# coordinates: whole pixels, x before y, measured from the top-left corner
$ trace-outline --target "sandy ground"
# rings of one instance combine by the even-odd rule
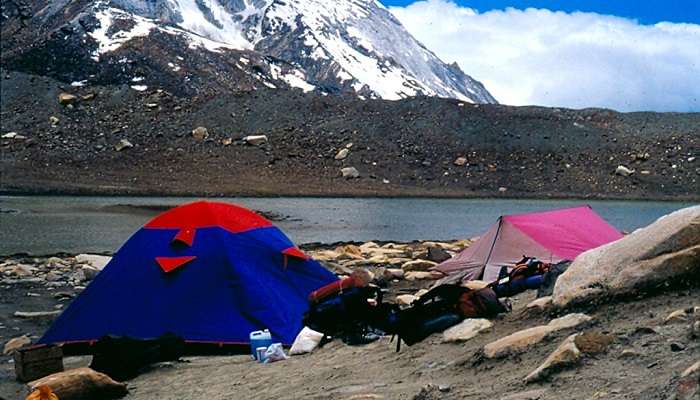
[[[388,337],[366,346],[347,346],[337,340],[311,354],[268,365],[258,364],[243,356],[192,357],[156,365],[128,383],[129,393],[126,399],[136,400],[157,399],[320,399],[381,398],[377,397],[352,397],[372,394],[388,399],[492,399],[535,390],[529,396],[517,398],[562,399],[666,399],[682,371],[700,358],[700,341],[689,338],[689,324],[663,325],[663,319],[674,310],[700,304],[700,288],[676,290],[650,297],[603,305],[583,311],[595,318],[594,323],[577,331],[596,331],[613,335],[616,340],[604,354],[586,356],[578,367],[565,371],[540,384],[525,385],[522,379],[540,364],[572,330],[561,331],[524,353],[497,360],[486,360],[479,354],[484,345],[513,332],[547,322],[556,316],[525,311],[524,306],[536,296],[532,291],[513,298],[513,312],[495,320],[493,328],[462,344],[442,343],[442,334],[435,334],[413,347],[404,346],[398,354]],[[9,315],[17,309],[45,309],[56,301],[45,293],[37,297],[23,295],[33,287],[3,288],[0,321],[5,327],[0,332],[2,341],[21,332],[40,334],[48,323],[23,322]],[[0,358],[0,397],[7,400],[22,398],[25,387],[14,379],[13,366],[6,355]],[[89,357],[66,359],[69,367],[88,364]],[[636,355],[624,358],[620,356],[624,349],[635,349]],[[671,342],[685,347],[682,351],[672,351]]]

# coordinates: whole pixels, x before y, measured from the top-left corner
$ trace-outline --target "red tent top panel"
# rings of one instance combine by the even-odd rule
[[[222,202],[198,201],[177,207],[163,213],[146,223],[145,228],[178,229],[187,229],[211,227],[221,227],[233,233],[242,232],[258,228],[271,227],[272,223],[263,217],[252,211],[245,208]]]
[[[622,234],[608,223],[588,206],[525,214],[508,215],[503,217],[507,221],[553,253],[564,259],[572,260],[582,252],[622,238]]]

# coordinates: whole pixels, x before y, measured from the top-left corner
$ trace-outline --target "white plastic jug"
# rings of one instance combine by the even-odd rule
[[[268,329],[260,331],[254,331],[250,333],[249,337],[250,341],[251,353],[252,358],[257,360],[256,349],[260,347],[268,347],[272,344],[272,340],[271,335]]]

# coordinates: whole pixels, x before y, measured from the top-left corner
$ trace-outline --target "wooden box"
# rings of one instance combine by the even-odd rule
[[[63,353],[61,348],[57,346],[43,346],[39,347],[30,347],[18,350],[14,352],[14,363],[16,376],[19,381],[26,382],[32,381],[57,372],[61,372],[64,370],[63,363]]]

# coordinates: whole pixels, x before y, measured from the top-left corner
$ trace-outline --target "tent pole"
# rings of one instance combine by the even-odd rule
[[[488,264],[497,240],[500,233],[500,231],[502,224],[503,217],[501,215],[498,220],[498,225],[496,234],[494,235],[494,239],[491,245],[488,255],[484,264],[484,269]],[[482,272],[482,277],[483,275],[483,270]]]

